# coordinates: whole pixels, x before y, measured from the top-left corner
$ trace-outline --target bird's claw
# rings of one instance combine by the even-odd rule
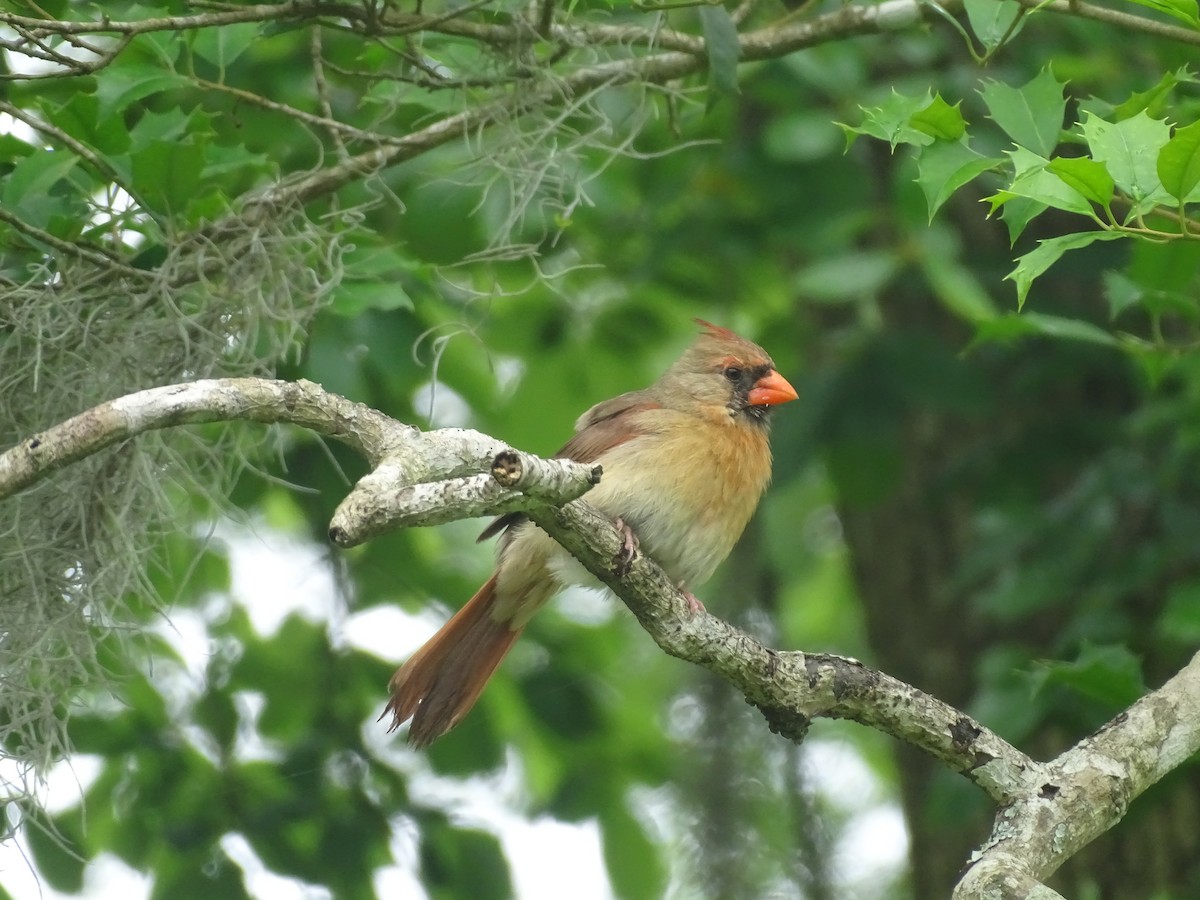
[[[622,538],[622,545],[614,557],[613,564],[614,575],[619,578],[624,578],[628,573],[633,561],[636,557],[638,545],[638,539],[628,524],[618,517],[614,523]]]
[[[686,588],[685,584],[681,582],[677,587],[683,594],[687,602],[690,613],[694,616],[707,611],[703,603],[692,593]]]

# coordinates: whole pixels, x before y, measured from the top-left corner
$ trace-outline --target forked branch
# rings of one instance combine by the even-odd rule
[[[1200,749],[1200,654],[1163,687],[1138,701],[1104,728],[1048,763],[1034,761],[961,711],[856,660],[825,654],[777,651],[707,612],[696,612],[656,563],[640,554],[619,574],[613,564],[623,539],[610,520],[579,498],[603,475],[599,468],[524,454],[478,432],[451,428],[426,433],[304,381],[294,383],[249,378],[208,380],[147,390],[111,401],[17,444],[0,456],[0,499],[16,494],[59,469],[145,431],[192,423],[241,420],[295,424],[345,443],[364,456],[373,469],[352,490],[335,515],[329,534],[336,544],[348,546],[390,529],[523,510],[621,598],[662,650],[722,675],[762,712],[772,730],[794,741],[802,740],[814,717],[849,718],[920,747],[976,784],[1001,806],[993,836],[972,860],[954,896],[958,899],[1059,896],[1041,883],[1071,855],[1122,818],[1132,800]]]

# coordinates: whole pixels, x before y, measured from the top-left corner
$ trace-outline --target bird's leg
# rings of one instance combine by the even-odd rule
[[[633,561],[637,555],[638,539],[630,527],[622,518],[618,517],[613,521],[622,538],[622,545],[613,558],[614,574],[619,578],[624,578],[628,573]]]
[[[693,616],[706,611],[704,604],[692,593],[688,590],[684,581],[680,581],[677,585],[677,589],[683,593],[688,604],[689,610]]]

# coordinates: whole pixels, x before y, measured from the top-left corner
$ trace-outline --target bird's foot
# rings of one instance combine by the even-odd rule
[[[622,545],[614,557],[613,564],[614,575],[619,578],[624,578],[628,573],[633,561],[636,557],[638,545],[638,539],[628,524],[618,517],[614,523],[622,538]]]
[[[690,613],[694,616],[706,611],[704,604],[692,593],[686,587],[685,582],[681,582],[676,586],[684,595],[687,602]]]

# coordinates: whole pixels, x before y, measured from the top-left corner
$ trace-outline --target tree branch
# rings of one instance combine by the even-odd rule
[[[1099,730],[1050,762],[1029,791],[1000,810],[991,837],[974,859],[954,892],[954,900],[1015,900],[1027,897],[1059,898],[1041,883],[1077,851],[1120,821],[1133,800],[1200,749],[1200,652],[1184,668],[1159,689],[1142,698]]]
[[[373,471],[359,481],[338,509],[331,524],[331,539],[346,547],[392,528],[522,510],[561,543],[627,604],[660,647],[672,655],[699,664],[725,677],[762,711],[772,729],[795,741],[802,739],[811,720],[821,716],[854,719],[923,748],[1003,802],[1021,794],[1040,775],[1038,765],[966,715],[909,686],[848,658],[771,650],[746,633],[706,613],[693,614],[686,598],[652,560],[639,555],[622,578],[612,570],[622,539],[608,518],[577,498],[601,477],[599,467],[530,456],[475,431],[448,429],[425,433],[303,381],[296,383],[248,378],[199,381],[147,390],[106,403],[28,439],[0,455],[0,499],[11,496],[65,466],[141,432],[183,424],[235,420],[294,423],[345,443],[366,457]]]
[[[578,498],[602,477],[598,467],[524,454],[478,432],[455,428],[424,432],[312,384],[248,378],[207,380],[151,389],[111,401],[25,440],[0,455],[0,499],[14,495],[69,464],[143,432],[182,424],[238,420],[296,424],[345,443],[364,456],[373,469],[357,483],[336,512],[329,531],[333,542],[346,547],[389,529],[522,510],[628,605],[645,630],[666,653],[709,669],[729,681],[763,714],[771,730],[798,743],[816,717],[849,718],[921,748],[977,785],[1001,806],[991,838],[973,859],[955,893],[956,900],[1059,897],[1041,883],[1069,857],[1122,818],[1133,799],[1200,749],[1200,653],[1162,688],[1144,697],[1102,729],[1047,764],[1034,761],[964,713],[915,688],[846,657],[770,649],[749,634],[705,612],[693,612],[687,599],[653,561],[640,554],[619,576],[614,565],[624,539],[607,517]]]

